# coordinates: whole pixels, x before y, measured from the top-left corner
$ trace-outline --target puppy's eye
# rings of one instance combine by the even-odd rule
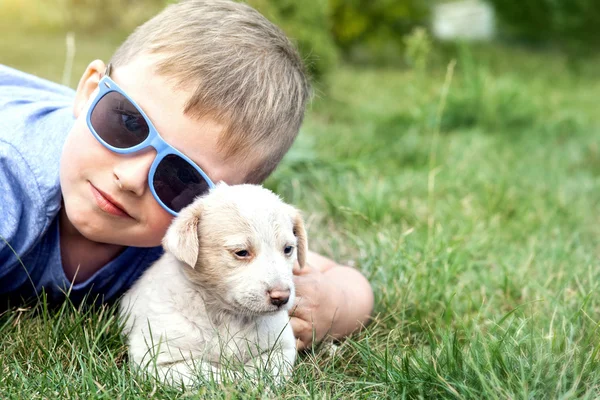
[[[290,245],[289,245],[284,248],[284,254],[287,255],[291,255],[293,252],[294,247]]]
[[[237,257],[244,258],[249,256],[251,254],[246,250],[239,250],[234,253]]]

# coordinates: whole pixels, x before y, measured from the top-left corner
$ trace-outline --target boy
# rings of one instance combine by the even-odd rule
[[[134,31],[113,56],[108,66],[99,59],[90,63],[80,79],[76,92],[0,65],[0,298],[14,306],[44,290],[51,303],[63,301],[68,290],[70,299],[78,304],[87,293],[108,302],[119,297],[161,253],[160,242],[174,215],[215,182],[240,183],[261,183],[273,170],[296,138],[310,91],[299,55],[282,32],[247,5],[224,0],[191,0],[170,6]],[[308,259],[309,267],[296,271],[297,306],[290,320],[301,349],[326,336],[341,337],[359,328],[372,311],[373,297],[369,282],[358,272],[311,252]]]

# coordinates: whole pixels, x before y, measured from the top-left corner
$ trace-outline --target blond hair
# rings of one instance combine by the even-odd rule
[[[193,92],[186,103],[184,113],[198,118],[209,117],[227,127],[219,142],[220,149],[228,157],[238,157],[239,164],[250,164],[250,170],[244,180],[249,183],[260,183],[274,170],[297,136],[311,92],[302,60],[295,47],[281,30],[248,5],[226,0],[186,0],[169,6],[156,16],[137,28],[117,50],[111,60],[115,68],[125,64],[141,54],[160,54],[156,72],[174,81],[176,87]]]

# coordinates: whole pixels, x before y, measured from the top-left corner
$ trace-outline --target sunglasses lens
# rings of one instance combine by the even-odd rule
[[[210,187],[208,183],[204,178],[192,165],[182,158],[173,154],[166,156],[161,160],[154,173],[153,182],[154,189],[158,197],[173,211],[178,212],[187,205],[191,204],[196,197],[207,192]]]
[[[145,119],[136,107],[126,98],[118,92],[111,91],[102,97],[98,102],[92,111],[91,118],[91,124],[96,132],[105,142],[114,147],[124,149],[136,146],[143,142],[149,136],[149,128]]]

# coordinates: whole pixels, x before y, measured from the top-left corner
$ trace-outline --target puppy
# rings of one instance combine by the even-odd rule
[[[119,312],[123,320],[128,341],[130,361],[171,384],[193,386],[199,376],[217,381],[235,369],[230,367],[241,363],[246,371],[253,374],[266,370],[280,383],[290,376],[297,352],[287,312],[294,302],[293,268],[295,261],[304,267],[307,248],[306,232],[299,212],[267,189],[254,185],[229,186],[222,183],[180,212],[169,228],[163,240],[165,254],[146,271],[122,299]]]

